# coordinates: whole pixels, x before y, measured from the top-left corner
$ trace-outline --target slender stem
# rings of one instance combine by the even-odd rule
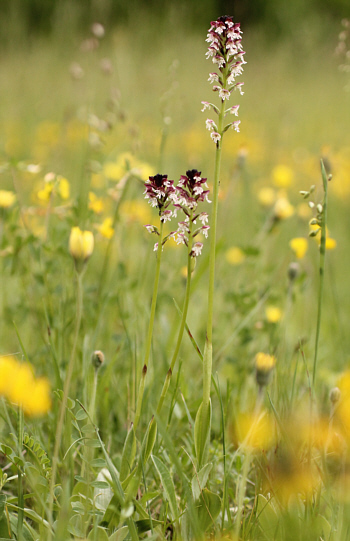
[[[246,489],[247,481],[251,459],[252,454],[250,449],[248,447],[248,451],[243,463],[243,467],[242,474],[238,487],[237,502],[237,508],[238,506],[235,525],[235,539],[239,540],[239,534],[241,525],[241,521],[243,512],[243,506]]]
[[[167,393],[174,368],[179,352],[182,341],[184,330],[186,325],[186,321],[189,303],[191,286],[192,268],[192,258],[191,254],[192,248],[192,234],[193,224],[192,220],[193,216],[193,211],[192,209],[189,219],[189,236],[187,262],[187,278],[185,295],[182,312],[182,317],[178,335],[177,341],[169,369],[166,376],[163,387],[160,399],[159,400],[157,408],[157,414],[159,414],[163,405]]]
[[[18,540],[21,541],[23,540],[23,529],[24,509],[23,486],[23,478],[21,468],[19,465],[17,469],[18,475],[18,519],[17,532]],[[20,404],[18,407],[18,454],[20,458],[22,457],[23,435],[24,421],[23,414],[23,410]]]
[[[322,306],[324,283],[325,260],[326,244],[327,211],[327,197],[328,193],[327,176],[322,160],[321,161],[321,166],[324,194],[322,214],[321,231],[320,254],[319,272],[320,276],[318,296],[318,306],[317,319],[315,343],[315,348],[313,368],[313,389],[315,386],[316,371],[318,352],[319,340],[321,320]]]
[[[55,437],[55,443],[52,464],[52,470],[50,486],[49,507],[49,519],[52,527],[52,517],[54,497],[54,492],[57,470],[61,440],[64,422],[65,412],[67,404],[71,381],[76,359],[76,351],[82,315],[83,298],[82,277],[83,273],[76,272],[77,286],[77,303],[75,328],[72,348],[65,381],[64,385],[63,394]],[[51,538],[51,532],[49,535],[49,541]]]
[[[162,250],[163,230],[164,225],[162,221],[160,221],[160,226],[157,253],[157,261],[155,278],[153,290],[150,319],[146,343],[144,360],[137,399],[135,416],[134,421],[134,429],[136,430],[140,418],[145,384],[145,380],[147,372],[149,358],[151,349],[155,314],[157,300],[159,281]]]
[[[216,235],[218,207],[219,180],[220,176],[221,156],[225,104],[222,99],[218,122],[218,132],[222,138],[216,143],[216,149],[213,194],[213,205],[211,221],[210,238],[209,280],[208,295],[207,335],[206,338],[206,344],[207,354],[204,354],[203,363],[203,404],[208,406],[210,399],[211,378],[212,372],[212,344],[213,322],[214,289],[215,281],[215,267],[216,245]]]

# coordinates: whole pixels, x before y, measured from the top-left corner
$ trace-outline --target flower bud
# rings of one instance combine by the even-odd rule
[[[91,359],[92,365],[93,365],[95,369],[99,369],[101,367],[105,360],[105,357],[103,352],[99,350],[97,350],[93,352]]]
[[[260,352],[256,356],[255,360],[256,376],[256,381],[259,387],[263,387],[268,384],[271,376],[272,371],[276,363],[276,359],[274,356]]]
[[[335,387],[330,390],[329,397],[330,400],[334,407],[339,401],[341,397],[341,392],[339,388],[337,387]]]
[[[70,234],[69,243],[69,250],[76,263],[84,263],[88,260],[91,255],[93,251],[94,245],[94,237],[92,232],[88,231],[81,231],[79,227],[73,227]]]
[[[295,262],[293,262],[289,264],[288,271],[287,270],[289,280],[292,281],[293,281],[297,278],[300,273],[300,267],[299,263]]]

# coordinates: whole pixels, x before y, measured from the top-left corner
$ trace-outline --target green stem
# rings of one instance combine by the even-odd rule
[[[50,486],[49,505],[49,516],[50,524],[52,527],[52,517],[54,498],[54,492],[57,470],[61,440],[63,429],[65,413],[69,394],[70,386],[76,359],[76,351],[82,316],[83,297],[82,278],[83,273],[76,272],[77,284],[77,303],[75,328],[72,348],[65,381],[64,385],[63,394],[55,437],[55,443],[52,464],[52,470]],[[51,540],[51,531],[49,537],[49,541]]]
[[[318,352],[319,340],[321,320],[322,306],[324,283],[325,258],[326,246],[327,209],[327,197],[328,193],[327,176],[322,159],[321,159],[321,168],[323,184],[324,193],[321,228],[320,257],[319,272],[320,276],[318,296],[318,306],[317,319],[315,343],[315,348],[313,368],[313,389],[315,386],[316,371]]]
[[[19,465],[17,469],[18,475],[18,520],[17,531],[18,541],[23,541],[23,531],[24,509],[23,486],[23,478],[21,468]],[[23,414],[23,410],[21,404],[18,407],[18,455],[21,459],[22,455],[23,437],[24,421]]]
[[[224,100],[222,100],[218,123],[218,132],[222,138],[216,143],[216,149],[213,194],[213,205],[210,230],[210,248],[209,271],[208,304],[207,327],[206,343],[205,348],[208,351],[204,353],[203,364],[203,405],[207,407],[209,405],[211,384],[212,368],[212,344],[213,322],[214,291],[215,279],[216,234],[217,226],[218,202],[219,184],[221,160],[223,129],[225,106]]]
[[[157,414],[159,414],[162,408],[170,383],[175,364],[177,359],[182,341],[184,330],[186,325],[186,321],[189,303],[191,287],[192,267],[192,258],[191,254],[192,248],[192,234],[193,224],[192,220],[193,216],[193,211],[191,211],[189,219],[189,236],[187,262],[187,278],[185,295],[182,312],[182,317],[178,335],[177,341],[169,369],[166,376],[163,387],[160,399],[159,400],[157,408]]]
[[[134,421],[134,429],[136,430],[140,418],[145,384],[145,380],[147,372],[149,358],[151,349],[155,314],[157,300],[159,281],[162,250],[163,230],[164,225],[162,221],[160,221],[160,227],[158,245],[156,271],[152,297],[151,312],[146,343],[143,367],[142,366],[142,371],[136,405],[136,409]]]
[[[251,459],[251,452],[249,449],[247,453],[244,460],[243,465],[242,475],[238,486],[237,503],[237,508],[238,506],[235,525],[235,534],[234,538],[238,540],[239,536],[243,511],[244,497],[245,497],[247,481]]]

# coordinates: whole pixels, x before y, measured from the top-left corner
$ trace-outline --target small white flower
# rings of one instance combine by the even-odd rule
[[[217,127],[215,123],[212,119],[207,119],[206,122],[206,130],[207,128],[210,132],[211,131],[215,129],[217,129]]]
[[[210,73],[209,76],[208,80],[210,84],[211,83],[217,82],[219,81],[219,77],[217,73]]]
[[[215,143],[216,143],[221,140],[221,135],[218,133],[213,131],[211,134],[211,137]]]
[[[210,227],[206,225],[202,226],[201,230],[203,234],[206,237],[204,238],[208,238],[208,234]]]
[[[157,251],[158,249],[158,243],[155,243],[153,251]]]
[[[236,89],[234,90],[238,89],[240,93],[240,95],[243,95],[244,93],[242,90],[242,88],[244,84],[244,82],[239,82],[241,83],[237,83],[234,88]]]
[[[171,220],[173,214],[171,210],[166,210],[162,213],[161,217],[161,221],[164,223]]]
[[[202,107],[201,112],[203,112],[207,109],[210,109],[210,105],[209,102],[204,101],[200,102],[203,104],[203,109]]]
[[[204,191],[201,185],[195,185],[193,189],[193,193],[196,195],[200,195]]]
[[[203,243],[197,242],[192,246],[191,255],[192,257],[196,257],[200,255],[203,247]]]
[[[230,96],[230,91],[229,91],[226,89],[222,89],[219,91],[219,95],[222,100],[226,100],[225,99],[229,100]]]
[[[229,111],[231,115],[232,114],[236,116],[238,116],[238,113],[239,105],[234,105],[236,106],[232,106],[228,111]]]
[[[208,213],[204,212],[203,212],[199,214],[198,219],[201,221],[202,225],[206,225],[204,224],[208,223]]]
[[[237,132],[240,132],[240,130],[239,126],[241,121],[239,120],[235,121],[232,124],[233,129]]]
[[[225,63],[225,61],[223,57],[219,55],[215,55],[217,56],[213,56],[213,63],[218,65],[219,68],[223,67]]]

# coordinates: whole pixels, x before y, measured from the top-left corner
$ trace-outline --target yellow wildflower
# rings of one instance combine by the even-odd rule
[[[151,221],[151,214],[149,206],[145,201],[133,200],[123,202],[120,206],[120,214],[125,217],[129,221],[135,221],[140,223],[144,225]]]
[[[268,305],[265,310],[266,318],[268,322],[272,323],[276,323],[281,320],[282,314],[282,312],[280,308],[274,305]]]
[[[65,177],[59,176],[57,177],[58,185],[58,192],[60,196],[63,200],[65,200],[69,199],[70,195],[70,185],[68,181]]]
[[[301,237],[297,237],[290,240],[289,245],[291,249],[292,249],[298,259],[302,259],[305,255],[307,251],[308,247],[308,242],[306,238]]]
[[[102,236],[108,239],[112,238],[112,237],[114,233],[114,229],[112,226],[113,221],[111,217],[108,217],[103,220],[102,224],[101,224],[97,226],[97,229]]]
[[[0,356],[0,393],[4,396],[11,402],[22,406],[24,413],[31,416],[37,416],[42,415],[48,412],[51,406],[50,391],[49,383],[46,378],[35,378],[32,367],[29,363],[18,363],[15,358],[11,356]]]
[[[258,195],[258,199],[260,203],[264,206],[268,207],[275,203],[276,199],[276,193],[274,189],[270,187],[264,187],[259,190]]]
[[[260,450],[267,449],[273,445],[275,432],[274,428],[274,424],[267,412],[265,411],[259,414],[240,414],[236,421],[236,434],[238,441],[243,446],[249,447],[253,450]]]
[[[336,240],[332,238],[328,237],[327,236],[325,246],[326,250],[332,250],[336,248],[337,244]]]
[[[290,217],[294,214],[294,208],[290,203],[286,197],[283,196],[278,198],[274,206],[274,214],[277,219],[286,219]]]
[[[0,190],[0,208],[10,208],[14,204],[16,200],[16,196],[14,192],[7,190]]]
[[[70,253],[75,260],[76,261],[81,261],[85,262],[91,255],[93,251],[94,245],[94,240],[93,233],[89,231],[83,231],[78,227],[72,227],[69,240],[69,249]]]
[[[234,246],[233,246],[226,251],[225,256],[226,259],[229,264],[234,265],[238,265],[242,263],[245,259],[246,257],[244,253],[241,248]]]
[[[89,192],[88,196],[89,198],[88,208],[97,214],[101,214],[103,212],[104,208],[104,203],[102,199],[97,197],[97,195],[93,192]]]
[[[293,180],[293,173],[292,169],[287,166],[283,165],[278,165],[272,170],[273,181],[275,185],[282,188],[286,188],[290,186]]]

